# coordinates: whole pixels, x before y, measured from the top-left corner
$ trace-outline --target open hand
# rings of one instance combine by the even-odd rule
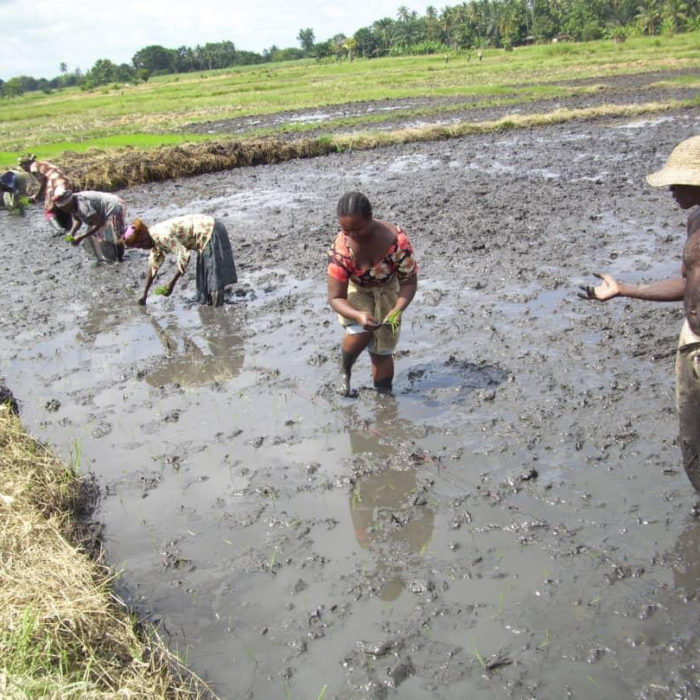
[[[580,286],[582,292],[578,293],[579,297],[589,300],[606,301],[619,295],[620,291],[619,283],[609,274],[594,273],[595,278],[596,277],[603,281],[595,286],[590,285]]]

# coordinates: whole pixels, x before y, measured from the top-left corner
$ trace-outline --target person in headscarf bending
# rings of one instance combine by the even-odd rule
[[[140,219],[135,219],[124,233],[121,240],[125,246],[150,250],[147,277],[140,304],[145,306],[149,290],[168,252],[175,255],[177,267],[176,272],[169,284],[156,289],[156,293],[169,296],[178,280],[186,271],[192,251],[197,251],[197,267],[196,272],[197,302],[220,307],[223,303],[225,287],[238,281],[228,233],[222,221],[207,215],[195,214],[176,217],[148,226]]]
[[[75,247],[84,241],[84,246],[99,262],[121,262],[125,248],[119,240],[125,228],[126,210],[126,203],[116,195],[95,191],[83,191],[75,193],[58,187],[54,195],[54,205],[72,216],[72,225],[68,233],[70,241]],[[75,235],[84,223],[88,229],[80,235]]]

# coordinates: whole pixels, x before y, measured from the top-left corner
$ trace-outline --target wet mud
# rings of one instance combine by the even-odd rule
[[[192,269],[169,298],[153,297],[144,309],[136,304],[146,269],[145,253],[130,250],[121,266],[93,265],[85,253],[50,235],[37,208],[20,218],[0,213],[0,243],[3,258],[0,368],[31,432],[85,472],[94,472],[102,493],[99,511],[109,563],[122,573],[117,586],[127,601],[160,626],[165,639],[225,698],[420,698],[699,697],[700,523],[690,515],[696,499],[681,466],[673,392],[673,359],[682,306],[616,300],[605,305],[581,301],[575,292],[599,270],[640,281],[678,274],[686,221],[667,191],[648,188],[643,175],[661,166],[674,144],[700,130],[699,108],[653,118],[576,123],[243,169],[123,191],[130,213],[151,221],[186,212],[208,212],[226,221],[240,277],[222,309],[197,307]],[[356,400],[336,397],[341,331],[325,300],[325,252],[335,232],[334,206],[342,191],[358,188],[369,194],[378,216],[406,227],[421,266],[418,294],[404,317],[392,397],[373,393],[366,355],[355,366]]]

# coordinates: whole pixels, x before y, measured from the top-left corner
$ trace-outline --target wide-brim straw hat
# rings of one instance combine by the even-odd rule
[[[700,186],[700,136],[694,136],[683,141],[674,148],[663,168],[647,176],[646,180],[650,185],[655,187],[675,185],[681,185]]]

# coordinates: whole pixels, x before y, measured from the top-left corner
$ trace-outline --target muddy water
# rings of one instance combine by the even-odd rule
[[[123,193],[133,214],[152,220],[194,210],[222,216],[231,235],[241,281],[221,311],[193,306],[194,280],[190,272],[170,299],[154,297],[145,309],[135,304],[145,271],[145,254],[131,251],[121,267],[93,267],[83,252],[49,236],[38,213],[0,219],[3,294],[1,368],[32,433],[98,479],[103,495],[99,510],[109,562],[121,572],[120,593],[160,626],[166,638],[225,698],[287,698],[351,698],[700,697],[697,674],[700,567],[700,524],[689,515],[695,500],[681,467],[673,406],[673,349],[681,317],[680,307],[619,300],[597,306],[577,299],[576,285],[605,269],[628,279],[650,279],[678,273],[685,221],[668,194],[644,186],[643,175],[661,165],[674,144],[700,128],[700,110],[646,122],[601,122],[328,157],[138,188]],[[394,397],[378,397],[369,389],[369,361],[361,358],[354,379],[359,399],[340,399],[333,394],[340,330],[325,303],[324,252],[334,232],[333,205],[343,190],[361,187],[375,203],[376,214],[406,226],[422,265],[419,291],[401,330]]]

